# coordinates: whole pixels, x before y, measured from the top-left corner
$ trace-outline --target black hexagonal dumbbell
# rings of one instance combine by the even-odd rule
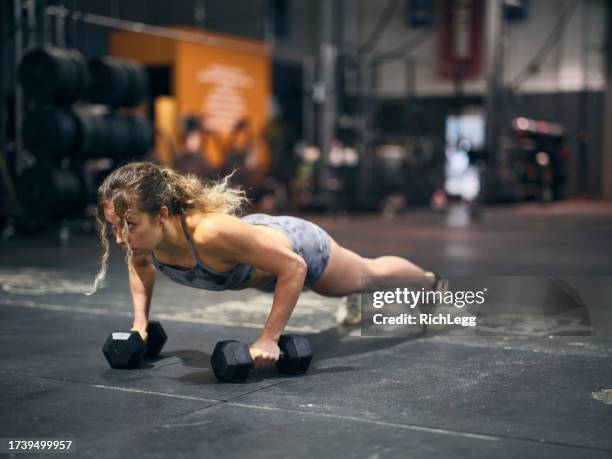
[[[154,357],[158,356],[167,339],[167,336],[160,323],[156,321],[150,321],[147,328],[148,338],[146,344],[142,339],[139,333],[135,331],[131,331],[125,332],[117,331],[110,334],[103,347],[103,353],[112,368],[123,369],[133,369],[139,367],[145,357]]]
[[[248,344],[234,340],[227,340],[218,342],[211,357],[211,364],[214,374],[220,381],[229,382],[241,382],[246,380],[253,363],[250,354]],[[308,339],[299,335],[288,334],[281,336],[278,343],[281,353],[276,364],[278,371],[284,374],[298,375],[306,372],[312,359],[312,353]]]
[[[119,369],[130,369],[137,368],[141,363],[147,348],[145,343],[138,332],[134,331],[123,332],[119,331],[115,331],[110,334],[103,347],[103,353],[111,367]]]
[[[278,345],[281,351],[280,357],[276,364],[277,369],[280,373],[294,375],[302,374],[306,372],[312,359],[312,352],[309,341],[305,336],[290,334],[285,334],[280,337]]]
[[[149,321],[147,329],[148,336],[147,345],[147,349],[144,357],[157,357],[160,353],[167,340],[167,336],[160,322],[156,321]]]

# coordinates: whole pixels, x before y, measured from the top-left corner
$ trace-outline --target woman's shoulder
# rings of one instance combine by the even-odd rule
[[[219,212],[200,212],[189,216],[193,219],[194,231],[193,229],[194,240],[200,243],[205,243],[218,238],[220,236],[238,231],[243,225],[242,221],[236,216]]]
[[[193,234],[193,239],[197,246],[209,255],[216,257],[220,260],[225,259],[235,259],[237,255],[237,251],[239,247],[246,248],[250,243],[258,230],[235,216],[222,213],[210,213],[201,216]]]

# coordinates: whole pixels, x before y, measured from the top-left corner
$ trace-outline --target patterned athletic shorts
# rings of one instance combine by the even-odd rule
[[[265,214],[251,214],[241,218],[242,220],[251,224],[258,224],[280,229],[289,239],[293,245],[293,250],[304,259],[307,265],[307,273],[305,281],[305,285],[310,285],[317,281],[323,274],[328,264],[331,250],[331,239],[328,233],[314,223],[296,217],[288,216],[272,216]]]

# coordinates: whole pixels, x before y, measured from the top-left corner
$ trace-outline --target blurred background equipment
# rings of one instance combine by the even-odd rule
[[[0,149],[5,165],[5,186],[16,191],[18,178],[31,166],[84,172],[95,186],[112,167],[129,160],[147,159],[213,180],[236,169],[232,183],[245,189],[257,208],[273,213],[295,211],[382,212],[389,216],[425,205],[439,209],[456,200],[474,204],[612,197],[612,143],[604,127],[612,99],[606,97],[612,59],[609,45],[610,5],[596,0],[528,1],[451,0],[327,1],[206,2],[195,0],[153,6],[141,0],[131,2],[18,0],[0,5],[3,45],[0,56],[5,71],[0,78]],[[2,204],[3,213],[26,218],[26,207]],[[522,128],[523,119],[538,126],[536,130]],[[87,205],[76,214],[88,217]],[[26,203],[30,198],[17,196],[16,202]]]
[[[85,57],[77,50],[46,46],[32,48],[26,52],[19,63],[18,74],[28,110],[24,113],[21,134],[24,148],[35,159],[35,165],[25,168],[16,180],[19,200],[25,219],[58,219],[80,216],[96,196],[90,187],[101,179],[99,172],[83,167],[85,160],[108,158],[117,164],[143,158],[152,147],[154,134],[151,122],[141,115],[119,113],[117,109],[122,106],[137,106],[148,94],[147,76],[142,66],[132,61],[108,58],[94,59],[88,65]],[[103,104],[109,106],[103,112],[88,103]]]
[[[77,50],[64,48],[48,47],[37,47],[30,50],[23,56],[19,68],[19,77],[25,96],[35,100],[69,104],[83,97],[89,83],[89,74],[85,57]]]
[[[51,168],[47,166],[39,165],[26,169],[19,178],[17,185],[17,192],[22,206],[27,215],[33,218],[48,218],[57,219],[77,216],[87,203],[88,191],[85,179],[79,176],[79,172],[69,169]]]
[[[92,60],[89,65],[91,80],[89,87],[89,99],[94,103],[109,105],[115,107],[132,107],[138,105],[148,94],[148,77],[142,65],[130,60],[124,60],[105,56],[101,58]]]

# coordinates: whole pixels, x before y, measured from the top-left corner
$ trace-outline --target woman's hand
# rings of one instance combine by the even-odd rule
[[[272,366],[279,359],[280,351],[277,342],[270,338],[260,337],[250,347],[250,354],[253,361],[253,367],[256,369],[260,369]]]

